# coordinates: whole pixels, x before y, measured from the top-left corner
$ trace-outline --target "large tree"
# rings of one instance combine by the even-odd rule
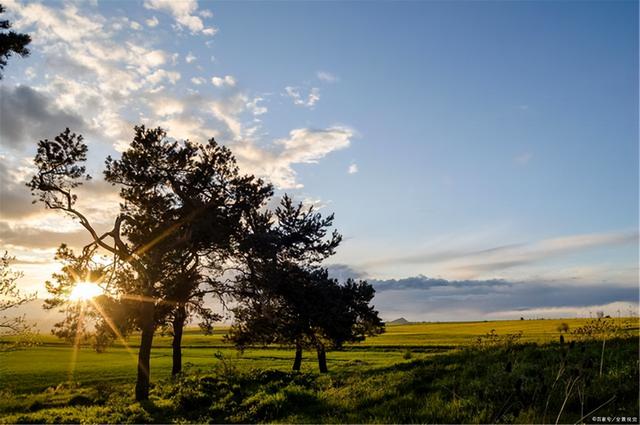
[[[120,187],[121,206],[111,230],[99,234],[86,216],[76,208],[75,188],[90,178],[81,162],[86,161],[87,147],[82,138],[67,130],[54,139],[39,141],[35,162],[38,171],[30,183],[31,191],[49,208],[63,211],[75,218],[89,233],[94,241],[83,250],[86,254],[97,247],[113,255],[115,268],[125,263],[135,278],[123,298],[137,303],[138,325],[141,333],[136,388],[136,400],[146,400],[149,394],[150,356],[154,333],[159,324],[166,320],[165,315],[181,307],[173,298],[177,285],[184,285],[185,278],[178,278],[180,267],[199,267],[200,258],[210,262],[224,261],[236,240],[243,217],[262,207],[272,191],[270,186],[252,176],[241,175],[229,150],[212,139],[203,144],[168,139],[161,128],[149,129],[135,126],[135,136],[128,149],[117,159],[106,159],[105,180]],[[174,259],[187,253],[177,269]],[[192,290],[186,294],[200,297],[198,291]]]
[[[27,34],[20,33],[10,30],[11,26],[12,26],[9,20],[0,20],[0,79],[2,79],[2,72],[7,63],[8,59],[14,54],[17,54],[23,57],[28,56],[30,52],[26,46],[31,42],[31,37]],[[0,3],[0,15],[6,11],[4,6]]]

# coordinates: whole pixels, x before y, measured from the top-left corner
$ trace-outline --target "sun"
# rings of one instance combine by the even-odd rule
[[[68,298],[72,301],[86,301],[91,299],[104,293],[103,289],[94,282],[79,282],[74,286]]]

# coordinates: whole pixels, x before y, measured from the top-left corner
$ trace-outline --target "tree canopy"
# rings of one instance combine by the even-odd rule
[[[31,38],[28,34],[18,33],[9,29],[13,26],[10,21],[0,19],[0,80],[3,76],[2,72],[7,64],[9,58],[14,54],[24,57],[28,56],[30,52],[26,46],[31,43]],[[6,9],[1,3],[0,6],[0,14],[5,13]]]
[[[374,294],[373,288],[365,282],[350,280],[343,284],[334,279],[329,278],[327,270],[321,267],[321,262],[333,254],[343,238],[336,230],[328,234],[334,218],[332,214],[324,218],[311,206],[305,208],[303,204],[294,204],[289,196],[284,196],[274,213],[265,212],[254,218],[244,245],[243,269],[238,275],[236,290],[238,303],[234,310],[235,321],[230,332],[230,339],[240,348],[253,344],[277,344],[296,345],[296,355],[293,368],[299,370],[303,348],[317,349],[320,371],[326,371],[326,349],[340,348],[344,343],[360,341],[367,335],[374,335],[383,331],[383,324],[377,313],[369,304]]]
[[[29,184],[34,195],[50,209],[61,210],[79,221],[92,237],[92,242],[83,248],[80,260],[85,266],[97,250],[102,250],[113,256],[112,268],[128,267],[134,279],[121,297],[136,303],[137,325],[141,332],[136,397],[140,400],[147,398],[149,389],[149,362],[153,335],[158,325],[165,322],[169,314],[186,314],[189,301],[201,312],[206,311],[201,301],[203,293],[197,289],[208,271],[222,268],[240,234],[243,217],[262,207],[272,192],[271,186],[254,177],[241,174],[229,149],[216,143],[213,139],[203,144],[168,139],[163,129],[149,129],[139,126],[129,147],[119,159],[106,158],[105,180],[120,188],[121,205],[111,230],[99,235],[88,218],[76,208],[77,196],[73,190],[90,178],[84,165],[88,149],[82,137],[67,129],[53,140],[40,140],[34,162],[38,170]]]

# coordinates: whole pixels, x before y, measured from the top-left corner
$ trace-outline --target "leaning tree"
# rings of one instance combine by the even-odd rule
[[[153,336],[159,324],[166,321],[165,315],[174,310],[166,306],[180,306],[172,297],[177,293],[175,286],[184,285],[185,279],[179,277],[174,259],[182,253],[189,253],[177,267],[198,268],[199,257],[214,261],[225,259],[233,245],[243,217],[262,207],[273,190],[261,180],[241,174],[229,149],[216,143],[213,139],[203,144],[168,139],[162,128],[150,129],[139,126],[130,145],[119,159],[107,158],[104,176],[106,181],[120,188],[120,211],[115,215],[112,229],[101,234],[77,207],[75,189],[90,178],[84,165],[88,149],[82,138],[67,129],[53,140],[46,139],[39,142],[34,162],[38,170],[29,184],[33,194],[50,209],[63,211],[78,221],[91,236],[92,242],[82,250],[88,256],[98,248],[113,256],[113,267],[125,266],[130,269],[134,280],[120,297],[136,304],[137,326],[141,333],[136,386],[136,400],[146,400],[149,394],[150,358]],[[199,291],[186,291],[187,296],[199,297]]]

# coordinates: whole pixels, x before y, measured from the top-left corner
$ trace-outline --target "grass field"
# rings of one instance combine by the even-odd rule
[[[523,331],[522,341],[544,343],[558,340],[559,334],[557,328],[560,323],[568,323],[571,329],[582,325],[589,319],[558,320],[428,323],[388,326],[384,334],[347,347],[344,351],[335,351],[328,354],[329,369],[349,367],[356,359],[362,367],[375,367],[386,366],[400,362],[406,350],[412,350],[417,357],[430,355],[434,352],[472,344],[476,338],[494,329],[499,335]],[[29,349],[0,353],[0,389],[9,390],[16,393],[37,392],[67,381],[89,384],[100,382],[130,382],[135,379],[138,341],[136,335],[128,339],[129,351],[121,344],[116,344],[105,353],[97,353],[89,347],[82,347],[76,354],[66,342],[49,335],[44,335],[40,338],[40,345]],[[224,342],[225,328],[215,330],[213,335],[202,335],[198,329],[190,329],[185,332],[183,347],[183,360],[188,368],[208,368],[221,361],[213,355],[220,352],[225,360],[241,368],[273,368],[288,371],[293,360],[293,351],[284,347],[250,349],[241,353]],[[169,376],[171,368],[171,337],[159,335],[155,338],[152,356],[152,379],[161,379]],[[311,371],[316,369],[314,353],[306,352],[303,361],[303,369]]]
[[[530,368],[545,369],[545,374],[550,376],[566,367],[567,352],[571,335],[566,336],[566,345],[557,344],[559,323],[567,323],[571,330],[584,325],[588,319],[565,319],[455,323],[426,323],[388,326],[385,334],[328,354],[329,376],[318,376],[313,352],[305,352],[302,374],[289,374],[294,355],[291,349],[275,347],[249,349],[241,353],[224,342],[225,328],[217,329],[213,335],[206,336],[193,329],[187,331],[184,338],[183,358],[187,382],[178,385],[170,380],[171,362],[171,337],[158,335],[155,339],[151,370],[155,399],[153,406],[132,407],[131,392],[136,370],[137,340],[135,336],[128,340],[129,349],[118,343],[100,355],[87,346],[76,351],[53,336],[41,336],[39,346],[0,353],[0,422],[50,422],[107,421],[99,416],[118,413],[113,422],[166,422],[170,420],[234,422],[276,421],[307,422],[494,422],[516,420],[517,414],[506,412],[496,419],[501,407],[488,406],[485,413],[477,406],[457,406],[472,395],[465,396],[464,374],[483,374],[487,389],[504,379],[503,386],[522,385]],[[604,390],[631,385],[620,398],[623,404],[609,404],[625,411],[629,391],[637,393],[638,363],[638,329],[636,321],[626,339],[610,343],[605,357],[609,379],[598,384]],[[192,403],[193,394],[205,391],[221,392],[218,397],[241,397],[235,403],[258,403],[261,407],[251,415],[233,403],[216,409],[210,405],[196,417],[180,416],[181,403]],[[508,347],[497,347],[489,351],[474,347],[474,340],[492,330],[501,335],[522,332],[521,352]],[[587,371],[583,357],[588,356],[590,367],[599,361],[599,344],[594,342],[574,351],[577,363]],[[542,407],[534,405],[516,411],[525,422],[541,420]],[[521,383],[503,375],[505,367],[516,369],[519,355],[523,355]],[[197,379],[213,375],[225,389],[210,388]],[[301,410],[292,404],[297,396],[312,402],[312,410]],[[265,371],[276,374],[257,387],[255,375]],[[435,373],[448,383],[440,386],[424,380]],[[560,390],[539,376],[548,391]],[[139,413],[117,410],[116,406],[127,406]],[[529,397],[536,401],[542,390],[537,389]],[[84,399],[91,400],[78,407],[68,407]],[[103,393],[119,398],[110,401],[99,395]],[[375,407],[379,403],[388,404],[386,412]],[[474,363],[488,370],[483,371],[470,369]],[[576,416],[578,407],[570,404],[569,411]],[[193,393],[181,394],[190,385],[194,386]],[[397,411],[405,403],[409,413]],[[274,406],[262,406],[264,397]],[[232,392],[233,384],[244,389]],[[430,397],[428,410],[422,405]],[[489,373],[498,364],[495,376]],[[466,413],[456,417],[456,409]]]

